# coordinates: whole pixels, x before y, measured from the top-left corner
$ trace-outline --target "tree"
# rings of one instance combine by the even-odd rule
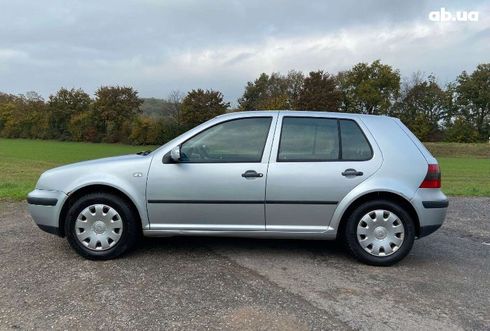
[[[12,126],[15,127],[16,120],[14,115],[16,111],[16,101],[17,97],[13,95],[0,92],[0,135],[3,137],[10,137],[10,133]]]
[[[20,118],[18,108],[17,100],[16,96],[3,94],[2,97],[2,102],[0,105],[0,133],[2,137],[12,138],[16,138],[20,136],[19,128]]]
[[[44,139],[49,138],[48,133],[48,113],[43,98],[35,92],[27,92],[26,95],[20,95],[18,96],[2,94],[0,97],[0,134],[5,137],[14,138],[33,138]]]
[[[294,70],[290,70],[286,76],[287,96],[287,109],[300,109],[299,102],[300,95],[304,85],[305,77],[303,73],[299,71]]]
[[[419,74],[415,74],[409,82],[405,83],[401,93],[401,98],[398,104],[394,107],[393,114],[401,119],[420,140],[425,141],[430,141],[441,136],[441,121],[447,117],[450,97],[447,92],[440,88],[434,75],[429,75],[426,80]]]
[[[382,64],[378,59],[370,65],[366,63],[360,63],[356,65],[351,69],[347,71],[339,73],[338,77],[343,96],[341,109],[346,112],[358,112],[368,114],[387,114],[397,98],[400,90],[400,76],[398,70],[394,70],[391,66]]]
[[[239,107],[240,110],[276,109],[283,109],[287,108],[287,89],[282,78],[279,73],[272,73],[270,76],[263,72],[254,82],[248,82],[242,97],[238,99]]]
[[[159,119],[156,119],[149,116],[139,115],[132,124],[130,139],[131,143],[136,145],[155,144],[159,139],[159,135],[162,130]]]
[[[68,124],[68,130],[70,134],[70,139],[77,141],[100,142],[103,133],[99,130],[98,125],[98,121],[95,113],[92,109],[88,111],[73,114]]]
[[[240,110],[254,110],[261,109],[268,110],[291,109],[296,109],[300,92],[304,81],[304,76],[301,72],[295,71],[291,71],[285,76],[278,73],[272,73],[270,76],[263,72],[254,82],[248,82],[243,95],[238,101]]]
[[[490,132],[490,63],[478,65],[475,71],[470,76],[465,70],[457,78],[455,90],[456,95],[455,102],[459,111],[459,115],[463,117],[471,125],[477,130],[480,141],[488,141]]]
[[[44,99],[37,93],[32,91],[26,93],[25,97],[21,95],[23,106],[23,118],[24,118],[21,138],[26,138],[45,139],[49,138],[49,114]]]
[[[183,96],[181,92],[177,90],[171,91],[167,99],[167,111],[175,122],[179,128],[181,125],[181,109],[183,98]]]
[[[338,111],[342,95],[339,89],[338,90],[336,78],[320,70],[314,72],[310,72],[308,77],[305,78],[299,94],[297,108],[301,110]]]
[[[140,107],[143,101],[138,96],[138,92],[130,87],[109,87],[101,87],[95,92],[96,98],[93,104],[96,119],[98,120],[97,131],[103,134],[105,141],[112,142],[121,142],[126,141],[130,134],[131,129],[130,125],[136,116],[141,113]]]
[[[447,127],[445,134],[445,141],[450,142],[469,143],[473,143],[478,141],[479,137],[478,132],[474,128],[465,118],[461,116],[457,116]]]
[[[228,102],[224,102],[222,93],[218,91],[197,89],[190,91],[183,100],[182,103],[181,110],[182,124],[188,128],[196,126],[214,117],[225,113],[230,105]]]
[[[61,88],[56,94],[49,97],[48,104],[48,108],[50,112],[50,134],[52,138],[62,139],[62,140],[70,138],[69,124],[72,117],[77,114],[89,111],[91,102],[90,96],[81,89],[69,89]]]

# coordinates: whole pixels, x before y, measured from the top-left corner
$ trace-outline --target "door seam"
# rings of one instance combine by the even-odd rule
[[[269,156],[267,162],[265,179],[264,196],[264,206],[263,204],[264,212],[264,231],[267,231],[267,202],[266,204],[267,198],[267,191],[268,181],[270,162],[272,155],[275,139],[277,129],[279,121],[279,118],[281,114],[281,111],[279,111],[276,116],[275,121],[274,129],[272,135],[272,139],[270,147]]]

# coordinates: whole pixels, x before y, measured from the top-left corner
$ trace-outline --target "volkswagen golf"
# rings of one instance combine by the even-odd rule
[[[40,229],[67,239],[72,248],[87,259],[109,259],[117,257],[134,247],[141,235],[162,237],[177,236],[228,236],[258,238],[280,238],[336,240],[343,242],[355,258],[370,265],[392,265],[407,256],[416,239],[429,235],[443,224],[449,202],[441,190],[441,175],[437,161],[416,137],[398,119],[386,116],[298,111],[254,111],[231,113],[219,116],[186,132],[154,151],[82,162],[63,166],[44,172],[27,199],[31,215]]]

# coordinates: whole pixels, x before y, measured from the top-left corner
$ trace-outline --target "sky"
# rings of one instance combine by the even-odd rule
[[[464,70],[472,72],[478,63],[490,62],[490,1],[390,0],[337,1],[235,0],[210,1],[202,0],[159,1],[155,0],[44,0],[0,0],[0,92],[17,94],[36,91],[46,98],[61,88],[81,88],[91,94],[100,86],[113,85],[133,86],[141,97],[165,98],[176,89],[184,93],[197,88],[220,90],[233,105],[241,95],[248,80],[252,81],[262,73],[280,72],[285,73],[291,69],[307,72],[321,69],[333,74],[350,68],[358,62],[370,62],[377,59],[400,70],[402,77],[409,77],[415,72],[435,75],[442,84],[452,81]],[[478,21],[435,21],[428,18],[432,11],[441,12],[441,8],[455,16],[457,11],[478,12]]]

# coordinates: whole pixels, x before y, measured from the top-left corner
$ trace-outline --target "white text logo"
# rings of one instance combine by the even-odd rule
[[[429,20],[437,22],[462,21],[460,22],[477,22],[479,18],[479,11],[460,11],[452,12],[448,11],[444,8],[442,8],[438,11],[431,11],[428,16]]]

